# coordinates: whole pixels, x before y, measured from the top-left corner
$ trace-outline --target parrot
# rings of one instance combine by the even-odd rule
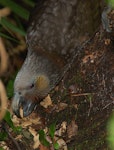
[[[27,51],[27,55],[23,64],[21,68],[18,73],[14,82],[14,94],[12,102],[12,108],[14,113],[20,118],[20,109],[24,110],[23,111],[23,116],[26,117],[32,113],[35,109],[38,104],[51,92],[62,79],[71,66],[77,56],[85,43],[92,37],[99,27],[101,21],[101,17],[102,7],[103,3],[102,0],[50,0],[38,0],[37,4],[33,9],[31,13],[29,18],[27,31],[26,38]]]

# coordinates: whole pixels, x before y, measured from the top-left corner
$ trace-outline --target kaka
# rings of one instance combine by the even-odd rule
[[[36,105],[55,87],[62,78],[70,66],[80,50],[84,43],[89,40],[98,27],[101,19],[101,7],[102,1],[98,0],[43,0],[39,0],[33,11],[30,16],[26,39],[28,50],[27,56],[22,67],[16,77],[14,85],[14,96],[12,106],[14,113],[20,118],[20,108],[24,109],[23,110],[23,116],[27,116],[34,110]]]

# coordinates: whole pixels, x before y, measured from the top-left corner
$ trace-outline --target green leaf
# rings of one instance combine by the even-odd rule
[[[50,144],[46,139],[46,135],[44,131],[42,130],[41,130],[37,133],[39,133],[39,139],[41,143],[45,146],[49,147],[50,145]]]
[[[15,132],[19,133],[18,134],[22,132],[22,127],[21,126],[17,126],[16,128],[15,126],[15,130],[14,128]]]
[[[26,32],[16,26],[8,21],[5,17],[2,17],[0,21],[0,24],[4,27],[6,27],[13,31],[18,33],[22,35],[23,36],[27,35],[26,34]]]
[[[22,21],[17,15],[13,15],[15,21],[18,27],[19,28],[24,31],[24,27]]]
[[[0,0],[0,3],[1,5],[9,7],[12,11],[22,18],[26,20],[28,20],[29,16],[29,11],[24,8],[17,3],[12,0]]]
[[[58,143],[56,142],[53,144],[54,148],[54,149],[58,150],[60,147]]]
[[[54,137],[54,135],[56,128],[56,123],[54,123],[50,125],[49,130],[49,134],[53,140]]]
[[[6,140],[7,136],[7,133],[5,132],[0,132],[0,141],[2,141]]]
[[[0,36],[12,41],[17,42],[15,43],[19,43],[19,41],[13,38],[12,37],[0,32]]]
[[[23,0],[23,2],[32,7],[36,6],[35,5],[35,2],[34,2],[30,0]]]
[[[107,4],[108,2],[108,5],[114,8],[114,0],[105,0],[106,2]]]
[[[111,150],[114,150],[114,112],[109,120],[107,127],[108,135],[107,139]]]
[[[6,88],[8,98],[11,98],[13,95],[14,89],[13,91],[14,80],[9,80],[9,81]]]
[[[4,150],[1,146],[0,149],[0,150]]]
[[[9,111],[6,111],[6,113],[4,119],[13,130],[15,128],[13,123],[11,119],[11,116]]]
[[[7,123],[13,130],[14,132],[19,133],[22,131],[22,127],[20,126],[15,127],[11,119],[11,116],[9,111],[6,111],[6,113],[4,119]]]

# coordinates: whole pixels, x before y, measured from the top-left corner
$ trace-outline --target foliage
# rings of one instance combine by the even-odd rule
[[[19,126],[15,127],[11,119],[11,116],[9,111],[6,111],[6,113],[3,120],[4,120],[15,133],[18,134],[22,131],[22,127]],[[1,131],[0,134],[0,141],[5,141],[7,139],[8,135],[7,131],[3,130],[5,131]],[[5,127],[4,128],[5,130]]]
[[[54,149],[57,150],[59,149],[59,145],[56,141],[54,144],[53,142]]]
[[[45,130],[41,130],[37,133],[39,133],[39,139],[41,143],[45,146],[49,147],[50,145],[50,144],[46,139],[46,135],[44,131]]]
[[[55,123],[54,123],[50,125],[49,130],[49,134],[53,140],[54,137],[54,135],[56,128],[55,129],[56,125]]]
[[[23,36],[27,35],[26,34],[26,32],[13,24],[10,22],[4,17],[3,17],[0,22],[0,23],[3,27],[8,28],[11,30],[13,30],[13,31],[18,33],[22,35]]]
[[[114,0],[106,0],[107,3],[113,7],[114,7]]]
[[[2,17],[0,20],[0,36],[1,36],[8,39],[13,41],[16,42],[18,41],[16,40],[14,34],[13,36],[12,32],[16,33],[14,32],[21,34],[19,35],[25,36],[26,34],[23,23],[22,24],[22,20],[23,18],[26,22],[28,20],[30,12],[29,11],[31,10],[27,9],[27,8],[31,7],[33,7],[35,4],[34,0],[22,0],[22,2],[18,3],[14,1],[16,0],[0,0],[0,6],[3,7],[9,7],[11,10],[13,15],[11,15],[7,17]],[[24,6],[26,5],[27,7],[26,9]],[[14,20],[12,23],[12,19]],[[4,32],[5,29],[5,34]]]
[[[13,91],[14,79],[10,79],[12,80],[9,80],[7,85],[6,88],[8,98],[11,98],[13,95]]]
[[[54,123],[50,125],[49,130],[49,136],[50,136],[52,140],[52,144],[53,144],[55,150],[59,149],[59,144],[54,140],[54,136],[56,129],[56,124]],[[41,130],[37,133],[39,133],[39,139],[41,143],[45,146],[49,147],[50,145],[51,144],[47,141],[46,136],[46,132],[45,134],[44,130]]]
[[[7,133],[5,132],[0,132],[0,141],[4,141],[7,137]]]
[[[107,139],[109,146],[111,150],[114,150],[114,113],[113,113],[109,120],[107,127],[108,136]]]
[[[14,132],[19,133],[22,131],[22,127],[19,126],[15,127],[11,119],[11,116],[9,111],[6,111],[6,113],[4,119],[7,123],[13,130]]]
[[[24,36],[26,35],[25,28],[26,27],[24,23],[26,23],[29,17],[30,11],[31,9],[35,4],[34,0],[23,0],[19,1],[13,0],[0,0],[0,9],[7,7],[9,7],[11,10],[11,14],[10,14],[6,17],[1,17],[0,20],[0,36],[12,41],[16,43],[17,44],[19,44],[18,38],[14,35],[18,34],[19,35]],[[6,113],[3,120],[16,134],[20,133],[22,131],[22,127],[18,126],[19,127],[15,127],[11,119],[11,115],[9,111],[6,111]],[[15,75],[14,77],[10,79],[7,85],[6,89],[8,98],[11,98],[13,95],[13,87]],[[7,137],[7,132],[5,131],[0,133],[0,141],[4,141]],[[4,149],[1,147],[0,147],[0,150]]]
[[[0,4],[4,6],[8,6],[14,13],[26,20],[28,20],[29,16],[29,11],[22,7],[22,6],[11,0],[10,1],[8,0],[0,0]]]

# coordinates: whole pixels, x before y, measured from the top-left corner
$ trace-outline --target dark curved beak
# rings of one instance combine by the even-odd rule
[[[34,111],[37,105],[37,103],[31,101],[27,99],[26,99],[17,93],[15,93],[12,103],[12,107],[13,111],[16,115],[17,117],[21,118],[21,117],[25,117],[29,115],[33,112],[33,109]],[[20,114],[20,110],[22,107],[23,112],[23,116]]]

